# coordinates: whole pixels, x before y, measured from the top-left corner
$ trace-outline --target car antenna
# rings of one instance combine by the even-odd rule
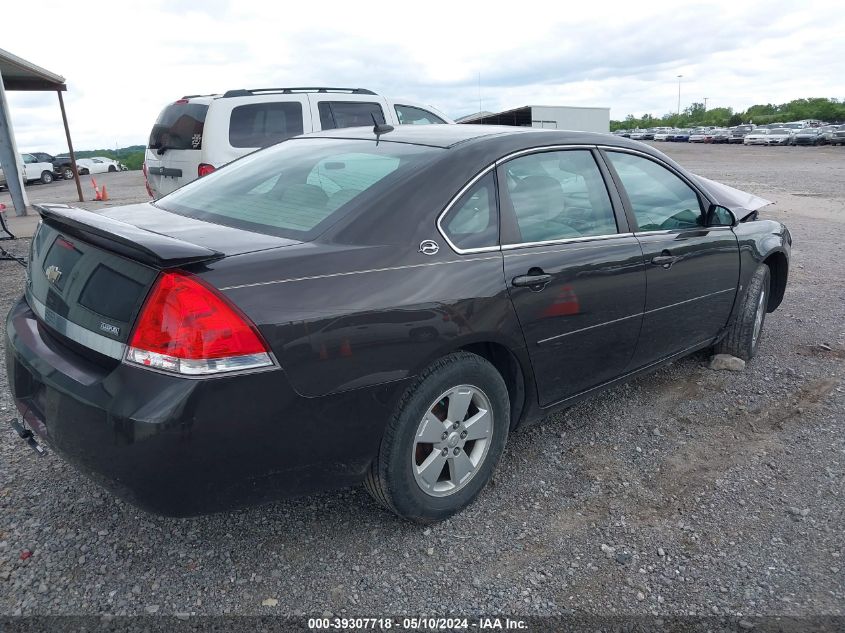
[[[371,116],[374,124],[373,132],[376,137],[376,146],[378,146],[380,135],[383,134],[388,133],[394,130],[393,126],[385,123],[379,124],[376,119],[374,113],[371,112]]]

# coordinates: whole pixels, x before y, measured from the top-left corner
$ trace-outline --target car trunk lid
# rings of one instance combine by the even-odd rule
[[[85,351],[90,350],[115,360],[122,360],[131,331],[145,299],[161,270],[195,265],[254,250],[296,244],[294,240],[254,234],[179,216],[145,204],[111,210],[109,216],[62,205],[36,205],[43,219],[33,239],[27,279],[26,296],[30,306],[43,324],[70,346]],[[228,244],[223,238],[224,231],[229,237]]]

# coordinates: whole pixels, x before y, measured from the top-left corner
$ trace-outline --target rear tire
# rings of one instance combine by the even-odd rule
[[[63,179],[68,180],[70,180],[74,178],[74,174],[72,168],[70,167],[64,167],[62,170],[62,175]]]
[[[715,353],[720,354],[729,354],[747,361],[754,357],[758,350],[769,299],[770,283],[770,270],[766,264],[761,264],[753,275],[749,283],[748,289],[742,304],[738,308],[727,334],[715,347]]]
[[[482,357],[465,352],[456,352],[440,359],[424,370],[403,395],[385,431],[378,454],[365,481],[366,490],[381,505],[404,519],[419,523],[430,523],[444,520],[472,503],[490,479],[504,449],[510,424],[510,408],[507,388],[500,373]]]
[[[52,173],[48,171],[44,171],[41,175],[40,180],[41,183],[45,184],[49,184],[54,181],[53,180],[53,174]]]
[[[116,167],[114,165],[110,165],[108,168],[108,172],[112,173],[117,171]]]

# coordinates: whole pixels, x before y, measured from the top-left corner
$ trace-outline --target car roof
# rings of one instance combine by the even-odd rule
[[[641,144],[629,142],[625,139],[608,133],[597,133],[508,126],[450,124],[435,124],[431,125],[402,125],[382,134],[379,138],[384,141],[448,148],[475,141],[495,138],[502,143],[510,139],[523,146],[527,141],[535,142],[539,145],[570,144],[610,144],[624,146],[640,147]],[[302,136],[358,140],[356,139],[371,140],[375,139],[373,127],[362,127],[335,129],[312,133]]]

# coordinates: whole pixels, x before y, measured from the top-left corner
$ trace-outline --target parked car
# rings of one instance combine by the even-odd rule
[[[48,162],[52,164],[54,177],[69,180],[73,178],[73,172],[72,161],[68,155],[54,156],[44,152],[30,152],[41,162]]]
[[[728,143],[731,136],[730,131],[726,129],[716,128],[709,131],[709,138],[708,142],[715,144],[724,144]]]
[[[845,125],[841,125],[835,130],[831,132],[828,138],[828,142],[832,145],[840,145],[845,144]]]
[[[765,200],[692,174],[652,147],[603,134],[491,126],[377,126],[304,135],[253,153],[154,202],[91,212],[62,205],[39,205],[43,221],[33,239],[25,295],[10,311],[5,327],[10,388],[27,427],[72,462],[132,502],[162,514],[191,515],[363,482],[377,501],[400,516],[422,523],[444,519],[471,503],[491,477],[510,432],[583,397],[707,347],[751,360],[759,348],[765,315],[778,307],[785,292],[792,238],[783,224],[757,216]]]
[[[687,129],[679,129],[674,133],[673,141],[678,142],[688,142],[690,138],[691,130]]]
[[[242,156],[299,134],[321,130],[378,124],[454,123],[446,115],[431,107],[407,100],[389,99],[366,89],[316,88],[285,88],[256,90],[232,90],[220,95],[194,96],[185,97],[166,106],[159,116],[151,132],[145,156],[144,171],[151,197],[159,197]]]
[[[819,144],[830,144],[830,138],[832,135],[840,126],[836,125],[825,125],[818,128],[819,132]]]
[[[754,125],[738,125],[731,129],[730,136],[727,143],[735,144],[739,144],[743,143],[745,136],[754,130]]]
[[[654,134],[654,141],[666,141],[670,140],[670,137],[673,137],[674,133],[673,131],[662,131]]]
[[[96,174],[121,171],[121,165],[118,161],[105,157],[92,157],[90,158],[81,158],[76,161],[80,175]]]
[[[790,136],[789,143],[791,145],[817,145],[822,142],[821,135],[821,128],[815,127],[808,127],[796,131]]]
[[[22,163],[22,168],[24,175],[25,182],[28,183],[39,181],[44,184],[48,184],[54,181],[53,170],[53,166],[51,162],[43,162],[33,155],[28,153],[21,154]]]
[[[693,130],[688,139],[689,143],[702,143],[709,142],[712,137],[709,130],[705,128],[698,128]]]
[[[771,128],[769,129],[761,127],[746,135],[743,142],[747,145],[786,145],[789,143],[791,136],[790,130],[783,128]]]

